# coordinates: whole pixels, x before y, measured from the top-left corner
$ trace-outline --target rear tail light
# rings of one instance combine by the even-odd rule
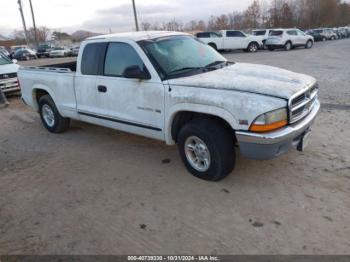
[[[21,89],[20,81],[19,80],[17,76],[17,81],[19,89]]]

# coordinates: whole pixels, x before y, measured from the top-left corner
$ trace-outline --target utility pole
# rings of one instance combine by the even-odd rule
[[[139,31],[139,29],[137,17],[136,8],[135,4],[135,0],[132,0],[133,8],[135,23],[136,27],[136,31]]]
[[[27,45],[29,44],[28,39],[28,34],[25,21],[23,13],[22,4],[21,0],[18,0],[20,15],[21,13],[22,22],[24,31],[25,39]]]
[[[32,0],[29,0],[31,11],[33,23],[34,32],[34,36],[36,45],[37,50],[39,46],[37,34],[37,30],[36,26],[34,13],[32,4]]]

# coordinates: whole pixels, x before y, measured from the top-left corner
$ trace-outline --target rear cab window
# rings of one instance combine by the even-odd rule
[[[90,43],[85,46],[82,57],[81,64],[81,73],[84,75],[101,75],[102,73],[104,58],[105,53],[108,43]]]
[[[197,38],[210,38],[211,37],[209,32],[201,32],[203,33],[198,33],[196,34]]]

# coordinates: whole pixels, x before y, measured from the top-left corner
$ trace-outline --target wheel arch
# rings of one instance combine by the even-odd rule
[[[45,95],[49,95],[55,103],[55,98],[52,91],[48,88],[45,86],[41,85],[37,85],[33,87],[32,92],[32,96],[33,106],[38,112],[39,108],[39,101],[41,97]]]
[[[165,140],[167,144],[171,145],[176,143],[178,133],[182,126],[190,121],[195,118],[207,118],[216,120],[217,122],[221,124],[232,133],[233,136],[235,136],[235,131],[237,128],[237,122],[233,115],[224,109],[210,106],[203,105],[181,105],[181,107],[178,106],[170,112],[166,122],[165,129]]]
[[[216,43],[212,42],[211,42],[207,44],[216,50],[218,50],[217,45]]]

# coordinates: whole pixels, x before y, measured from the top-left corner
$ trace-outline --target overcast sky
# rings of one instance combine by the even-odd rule
[[[36,22],[38,26],[46,26],[53,29],[57,29],[71,33],[76,30],[81,29],[104,33],[108,32],[110,28],[114,32],[130,31],[134,29],[131,0],[32,0],[36,18]],[[192,19],[202,19],[206,20],[211,14],[216,15],[233,11],[241,11],[247,7],[253,0],[135,0],[136,2],[140,24],[142,21],[153,22],[158,21],[160,25],[164,21],[168,21],[174,18],[185,23]],[[22,29],[22,25],[18,7],[17,0],[0,0],[0,34],[8,35],[15,29]],[[28,28],[32,26],[32,22],[30,14],[29,0],[22,0],[27,26]]]

